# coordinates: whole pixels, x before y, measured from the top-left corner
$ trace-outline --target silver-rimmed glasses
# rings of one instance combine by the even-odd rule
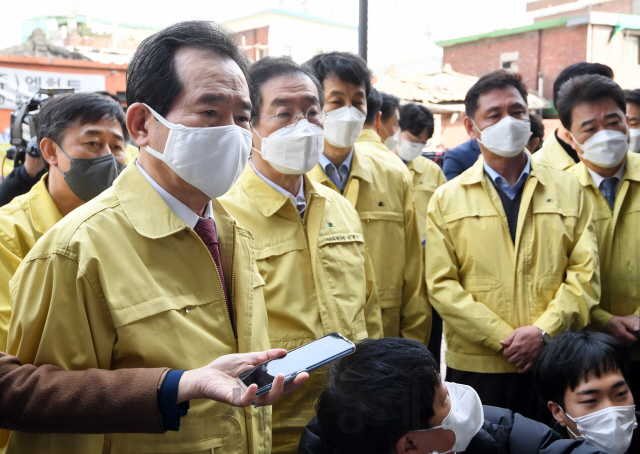
[[[301,117],[307,120],[311,124],[321,126],[324,124],[326,117],[326,113],[318,106],[312,106],[305,112],[298,112],[293,108],[288,106],[284,106],[279,108],[275,115],[265,115],[254,118],[274,118],[282,128],[295,126]]]

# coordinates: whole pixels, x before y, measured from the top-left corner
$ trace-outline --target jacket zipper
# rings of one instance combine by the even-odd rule
[[[236,227],[234,224],[233,231],[233,255],[232,262],[231,291],[232,295],[229,299],[229,304],[233,306],[233,301],[235,301],[235,277],[236,257],[237,253],[236,240]],[[237,329],[235,321],[236,317],[236,311],[234,306],[234,317],[232,317],[229,311],[229,307],[225,306],[227,309],[227,313],[231,322],[233,332],[237,342]]]

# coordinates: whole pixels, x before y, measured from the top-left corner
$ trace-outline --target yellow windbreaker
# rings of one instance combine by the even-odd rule
[[[39,238],[62,218],[46,187],[46,181],[47,175],[45,174],[40,181],[33,186],[29,192],[14,199],[8,204],[0,208],[0,351],[5,351],[11,310],[9,287],[9,282],[21,262]]]
[[[533,162],[560,170],[567,170],[577,163],[567,153],[559,142],[556,136],[558,129],[556,128],[551,135],[550,134],[544,142],[542,146],[531,158]]]
[[[426,236],[426,219],[429,202],[436,189],[447,182],[444,174],[438,165],[429,159],[422,156],[419,156],[410,162],[407,167],[412,177],[413,188],[420,235],[421,240],[424,240]]]
[[[355,146],[351,171],[343,195],[356,209],[362,223],[365,241],[373,263],[376,285],[381,308],[384,333],[385,337],[404,337],[428,343],[431,326],[431,309],[427,299],[423,273],[422,254],[410,176],[406,166],[395,156],[386,152],[370,152]],[[327,176],[319,163],[308,174],[309,178],[337,191],[336,187]]]
[[[577,176],[589,196],[593,206],[593,220],[598,240],[598,248],[601,266],[602,292],[599,305],[591,313],[591,328],[601,331],[613,315],[622,316],[632,314],[640,316],[640,288],[637,283],[640,275],[640,155],[628,152],[624,175],[616,196],[613,213],[601,192],[595,185],[586,167],[582,162],[571,168],[569,172]],[[640,346],[636,344],[630,349],[634,360],[640,359]]]
[[[523,188],[514,247],[511,237],[505,212],[497,192],[483,168],[484,162],[481,156],[477,163],[460,176],[437,189],[430,203],[427,220],[426,261],[426,276],[430,300],[445,322],[444,330],[447,347],[446,363],[454,369],[483,373],[503,373],[516,372],[516,368],[504,357],[500,343],[517,327],[535,325],[553,336],[571,328],[579,329],[588,324],[590,311],[597,305],[600,294],[599,262],[595,232],[591,218],[591,204],[585,190],[573,175],[532,162],[532,171]]]
[[[244,227],[254,233],[257,266],[266,284],[263,288],[269,323],[269,337],[272,348],[293,349],[332,332],[338,332],[355,342],[368,337],[379,338],[383,337],[381,316],[372,268],[364,242],[361,223],[355,209],[337,193],[304,177],[304,187],[307,206],[302,220],[291,199],[271,187],[257,175],[251,165],[247,165],[239,181],[220,201],[228,212]],[[323,389],[322,370],[312,374],[309,381],[297,391],[280,399],[273,407],[273,453],[296,453],[303,428],[315,415],[314,401]]]
[[[12,312],[7,350],[25,363],[39,365],[48,363],[72,370],[92,368],[112,369],[141,367],[200,368],[223,354],[268,350],[267,315],[262,292],[263,281],[256,267],[252,235],[237,225],[217,201],[213,201],[224,275],[229,283],[234,315],[230,321],[218,272],[207,248],[194,231],[176,216],[135,165],[129,165],[108,190],[68,215],[49,230],[38,242],[23,261],[11,282]],[[47,452],[52,454],[147,453],[269,453],[271,448],[271,411],[268,407],[239,409],[209,400],[194,400],[178,431],[161,434],[122,434],[92,435],[0,433],[3,442],[8,442],[7,453]]]

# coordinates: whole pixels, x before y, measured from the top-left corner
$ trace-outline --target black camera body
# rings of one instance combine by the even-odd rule
[[[14,161],[14,169],[23,165],[27,154],[33,157],[40,157],[39,142],[36,136],[36,126],[35,117],[39,111],[42,105],[47,99],[56,95],[70,93],[74,93],[74,88],[68,87],[56,87],[54,88],[42,88],[28,100],[20,104],[16,110],[11,114],[10,127],[10,146],[6,151],[6,158]],[[24,125],[28,127],[29,139],[25,139]]]

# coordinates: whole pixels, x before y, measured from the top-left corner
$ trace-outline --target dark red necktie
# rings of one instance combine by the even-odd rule
[[[207,247],[218,270],[222,284],[222,288],[231,320],[233,320],[233,311],[227,290],[221,262],[217,231],[215,222],[213,218],[200,218],[194,228],[195,231]]]

